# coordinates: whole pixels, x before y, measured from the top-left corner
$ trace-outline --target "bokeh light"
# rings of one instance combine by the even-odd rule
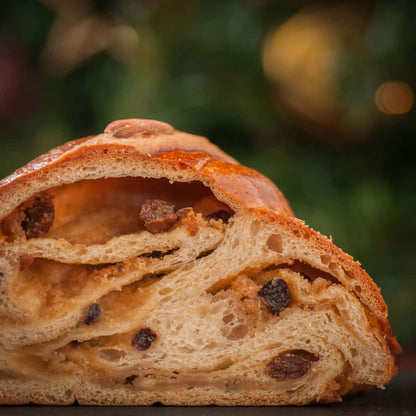
[[[286,119],[312,134],[325,140],[334,142],[360,140],[366,137],[374,122],[371,106],[362,98],[354,95],[343,78],[347,67],[359,46],[363,43],[363,33],[367,24],[367,18],[363,9],[346,5],[306,8],[289,18],[269,35],[264,42],[262,57],[263,71],[273,87],[279,115],[284,114]]]
[[[139,36],[136,30],[130,25],[110,15],[94,11],[94,5],[92,0],[81,1],[80,6],[74,10],[71,2],[55,0],[42,0],[43,3],[53,10],[56,16],[48,35],[42,53],[41,60],[44,70],[51,75],[66,76],[100,53],[106,52],[119,61],[128,62],[138,52]]]
[[[389,81],[380,85],[376,91],[375,96],[375,103],[379,110],[386,114],[395,114],[395,115],[408,113],[414,105],[414,94],[410,86],[406,83],[399,81]]]

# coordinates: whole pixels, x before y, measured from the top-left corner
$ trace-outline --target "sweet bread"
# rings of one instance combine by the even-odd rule
[[[377,286],[352,258],[296,217],[281,192],[264,175],[241,165],[206,139],[174,130],[170,125],[158,121],[130,119],[112,122],[102,134],[72,141],[41,156],[0,182],[0,402],[4,404],[52,404],[145,405],[157,402],[173,405],[280,405],[338,401],[347,393],[387,384],[396,371],[394,357],[401,349],[390,329],[385,304]]]

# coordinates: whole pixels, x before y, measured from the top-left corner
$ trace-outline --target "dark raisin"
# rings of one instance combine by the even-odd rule
[[[139,330],[134,337],[132,341],[132,345],[141,351],[147,350],[151,345],[153,341],[157,338],[157,334],[153,332],[150,328],[146,327]]]
[[[206,216],[207,219],[222,220],[224,224],[227,224],[229,220],[232,215],[232,213],[228,211],[224,210],[220,210]]]
[[[132,375],[130,376],[129,376],[125,378],[125,383],[123,384],[127,385],[128,384],[133,385],[133,381],[138,377],[136,375]]]
[[[35,197],[33,204],[25,209],[24,212],[25,216],[21,224],[27,238],[36,238],[48,232],[54,222],[55,214],[54,206],[51,197],[46,196]]]
[[[277,316],[288,306],[291,300],[291,295],[290,290],[285,280],[278,278],[269,281],[265,283],[258,293],[258,294],[264,301],[269,312],[274,315]]]
[[[299,354],[295,352],[287,352],[281,354],[277,357],[273,358],[267,366],[267,372],[270,377],[276,378],[282,381],[286,380],[297,379],[305,375],[311,366],[311,358],[310,360],[307,355],[303,354]],[[312,361],[317,361],[314,358]]]
[[[84,324],[90,325],[96,322],[98,319],[101,313],[101,309],[99,304],[92,304],[89,308],[84,322],[86,323]]]
[[[141,208],[139,216],[140,220],[144,222],[144,226],[150,233],[158,233],[168,231],[175,223],[178,219],[178,216],[175,212],[175,206],[171,204],[166,201],[157,199],[150,199],[145,201]]]

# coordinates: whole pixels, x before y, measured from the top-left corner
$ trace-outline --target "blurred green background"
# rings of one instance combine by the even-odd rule
[[[416,124],[414,94],[416,90],[416,15],[411,1],[321,2],[312,1],[232,0],[121,1],[100,0],[45,0],[0,2],[0,177],[5,176],[34,157],[68,140],[100,132],[114,119],[135,117],[158,119],[171,123],[178,129],[206,136],[243,163],[264,173],[277,184],[289,200],[297,216],[313,228],[333,238],[334,242],[360,261],[381,288],[389,308],[393,329],[405,349],[416,351],[416,339],[415,170]]]

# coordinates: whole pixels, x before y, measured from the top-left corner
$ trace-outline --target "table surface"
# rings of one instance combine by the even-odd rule
[[[216,406],[198,407],[171,407],[159,405],[144,407],[106,407],[84,406],[0,406],[0,416],[33,416],[37,415],[56,416],[80,415],[85,416],[128,416],[132,415],[149,416],[210,416],[231,415],[254,416],[306,416],[335,415],[396,416],[405,416],[416,415],[416,371],[402,371],[396,376],[385,390],[374,389],[369,392],[346,397],[342,403],[296,407],[220,407]]]

